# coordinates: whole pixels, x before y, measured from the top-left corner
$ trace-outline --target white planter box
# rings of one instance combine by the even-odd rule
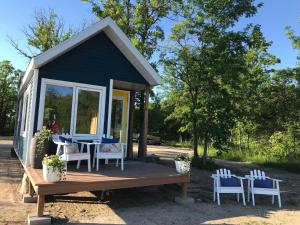
[[[175,160],[176,171],[181,174],[188,174],[190,171],[190,162],[182,161],[177,161]]]
[[[54,183],[60,181],[61,177],[61,175],[59,171],[60,170],[55,169],[51,166],[48,166],[43,164],[43,177],[47,182]]]

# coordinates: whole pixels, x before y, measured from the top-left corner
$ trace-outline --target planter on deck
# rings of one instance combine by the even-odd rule
[[[42,167],[42,160],[46,154],[48,154],[50,147],[50,141],[46,140],[43,143],[41,148],[39,150],[37,147],[37,138],[33,137],[31,140],[30,147],[30,161],[31,167],[38,169],[41,169]]]
[[[57,167],[50,166],[43,164],[43,178],[48,182],[53,183],[57,182],[61,180],[61,173]]]
[[[190,161],[179,161],[175,160],[176,171],[181,174],[188,174],[190,171],[191,166],[190,165]]]

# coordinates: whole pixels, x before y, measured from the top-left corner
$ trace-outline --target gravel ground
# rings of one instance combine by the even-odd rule
[[[55,196],[48,196],[46,202],[45,211],[50,213],[53,219],[53,224],[82,224],[97,225],[112,224],[117,225],[121,224],[138,225],[169,225],[218,224],[243,224],[248,225],[252,224],[256,225],[261,224],[284,224],[295,225],[300,224],[300,176],[298,175],[279,170],[266,168],[265,171],[269,174],[284,181],[282,185],[282,198],[283,208],[279,210],[276,205],[272,206],[270,197],[257,197],[257,207],[248,206],[244,207],[235,200],[234,196],[222,196],[221,201],[222,205],[218,206],[212,202],[212,182],[209,177],[212,172],[194,169],[192,172],[191,183],[189,187],[190,195],[196,199],[196,203],[188,206],[178,205],[173,200],[179,193],[178,187],[174,185],[170,185],[150,188],[139,188],[119,190],[106,193],[104,200],[99,200],[97,193],[83,192],[74,194]],[[35,204],[27,204],[21,203],[21,197],[19,193],[20,183],[20,179],[22,172],[16,160],[9,157],[9,152],[11,141],[0,137],[0,224],[27,224],[26,221],[28,213],[35,212]],[[188,152],[188,150],[169,147],[158,146],[150,146],[149,150],[149,154],[155,154],[166,160],[171,159],[179,152]],[[218,160],[217,163],[221,166],[230,168],[238,174],[242,175],[248,173],[250,169],[258,167],[251,164],[224,161]]]

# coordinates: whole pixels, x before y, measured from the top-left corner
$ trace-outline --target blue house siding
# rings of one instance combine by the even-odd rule
[[[63,55],[41,67],[39,70],[39,74],[37,94],[37,102],[39,102],[41,83],[41,79],[45,78],[66,81],[89,84],[102,86],[106,86],[106,104],[104,130],[106,133],[108,112],[109,92],[109,87],[110,79],[112,79],[141,84],[148,84],[146,80],[143,77],[126,58],[107,36],[104,32],[100,32],[100,33],[81,44]],[[34,129],[36,132],[38,116],[36,116],[35,121]],[[35,115],[38,115],[39,107],[37,103]]]

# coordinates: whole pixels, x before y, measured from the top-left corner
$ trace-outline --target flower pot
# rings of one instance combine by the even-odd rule
[[[50,166],[43,164],[43,178],[48,182],[53,183],[57,182],[61,180],[61,174],[60,172],[56,167]]]
[[[181,174],[188,174],[190,171],[190,161],[181,161],[175,160],[175,163],[176,171]]]
[[[42,167],[42,160],[45,155],[48,154],[50,147],[50,143],[48,140],[44,141],[43,145],[42,145],[41,149],[37,149],[37,140],[34,136],[31,140],[30,147],[29,152],[30,150],[30,161],[31,167],[38,169],[41,169]]]

